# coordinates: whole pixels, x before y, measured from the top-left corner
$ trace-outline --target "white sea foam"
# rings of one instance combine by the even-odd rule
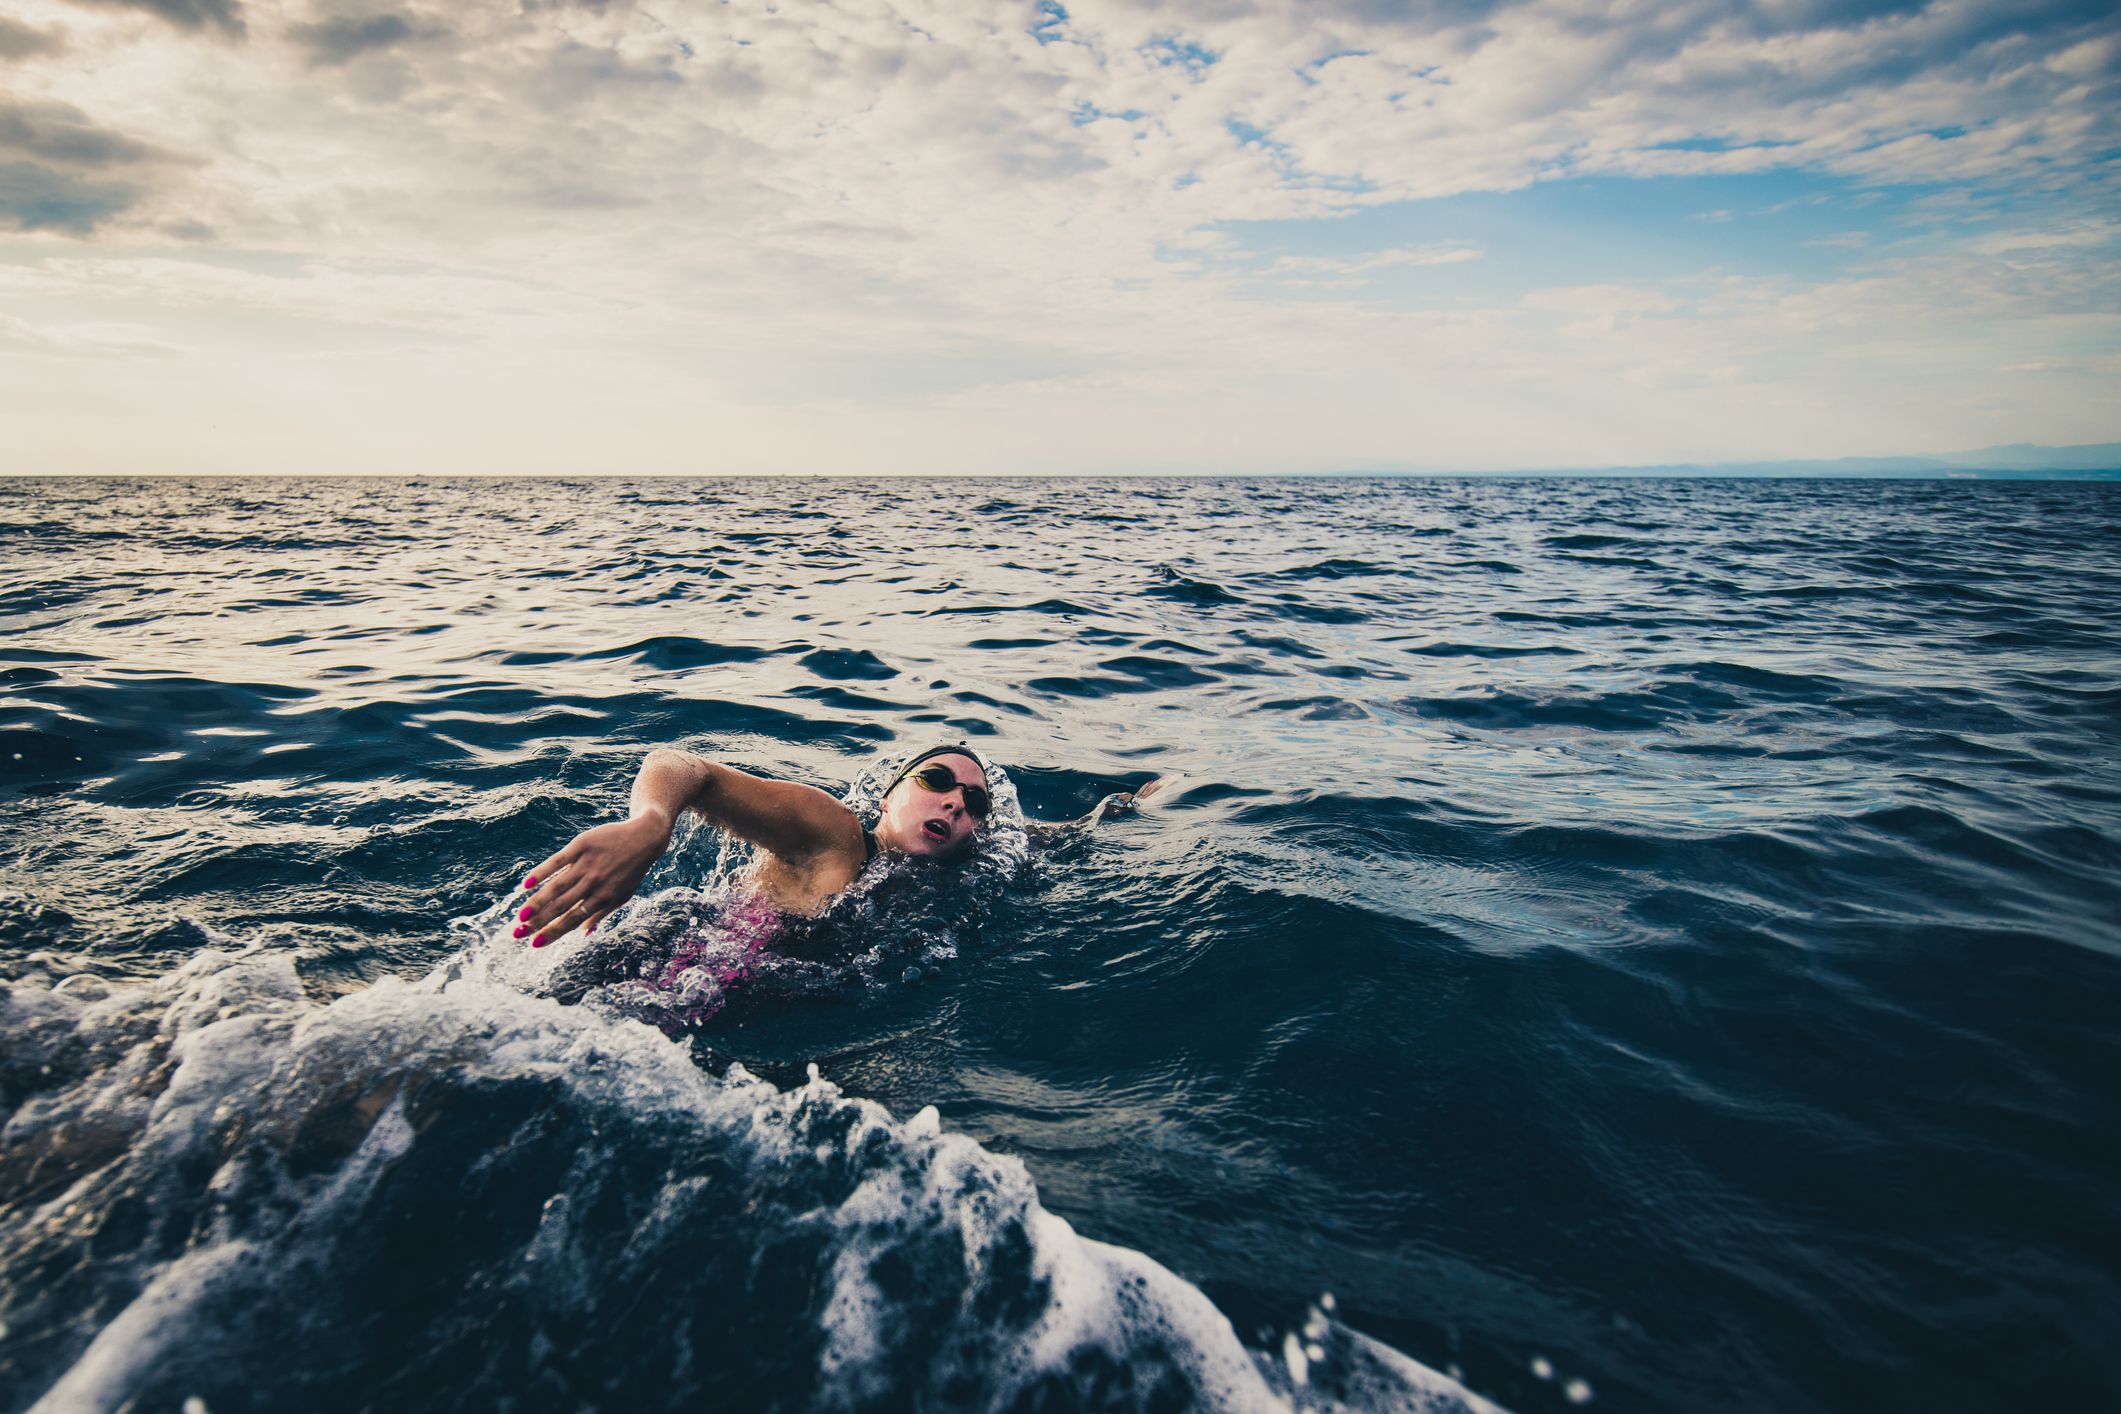
[[[932,1107],[904,1123],[819,1076],[784,1091],[736,1067],[716,1078],[651,1027],[525,995],[489,973],[380,984],[322,1005],[305,999],[286,953],[205,951],[159,981],[94,991],[22,981],[0,995],[12,1113],[0,1135],[0,1180],[16,1199],[0,1208],[0,1317],[35,1353],[4,1371],[52,1413],[202,1401],[209,1406],[338,1407],[395,1370],[389,1292],[424,1305],[418,1335],[448,1355],[401,1404],[436,1408],[591,1380],[619,1385],[646,1355],[668,1367],[660,1386],[678,1403],[742,1386],[748,1361],[771,1364],[781,1399],[826,1408],[904,1403],[999,1409],[1023,1400],[1127,1409],[1169,1398],[1211,1409],[1404,1409],[1489,1409],[1450,1381],[1314,1312],[1279,1357],[1247,1347],[1207,1297],[1142,1253],[1085,1239],[1043,1207],[1024,1165],[945,1129]],[[661,1285],[657,1303],[636,1309],[642,1287]],[[70,1271],[38,1287],[25,1273]]]

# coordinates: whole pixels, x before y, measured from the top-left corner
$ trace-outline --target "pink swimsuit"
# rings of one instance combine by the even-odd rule
[[[763,898],[751,896],[731,907],[719,920],[712,934],[691,933],[684,937],[653,983],[659,991],[682,993],[684,973],[705,963],[711,970],[710,974],[724,991],[749,976],[752,960],[781,929],[782,913]],[[719,996],[707,1003],[677,1008],[674,1014],[689,1025],[707,1020],[720,1010],[725,999]],[[719,956],[708,959],[710,949]]]
[[[653,984],[658,991],[683,996],[683,974],[705,963],[722,994],[698,1004],[671,1008],[672,1015],[681,1024],[697,1024],[714,1016],[724,1005],[728,988],[749,977],[753,960],[782,929],[785,915],[765,898],[751,894],[724,911],[711,934],[692,933],[683,937]],[[877,859],[879,848],[873,832],[864,829],[865,869]],[[708,959],[710,948],[720,956]]]

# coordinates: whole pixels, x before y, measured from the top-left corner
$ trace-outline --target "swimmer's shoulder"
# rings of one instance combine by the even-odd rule
[[[834,800],[842,818],[831,822],[830,834],[809,854],[791,859],[771,850],[761,857],[755,873],[757,888],[783,912],[814,918],[858,878],[876,854],[875,838],[845,806]]]

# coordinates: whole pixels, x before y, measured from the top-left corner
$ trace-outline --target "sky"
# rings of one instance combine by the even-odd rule
[[[1939,453],[2004,443],[2121,441],[2121,26],[2108,3],[1636,0],[991,3],[626,0],[11,0],[0,12],[0,473],[1083,474],[1529,468]]]

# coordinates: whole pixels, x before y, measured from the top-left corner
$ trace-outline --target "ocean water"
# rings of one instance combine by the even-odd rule
[[[1276,1409],[1969,1410],[2112,1407],[2121,1392],[2121,485],[1677,480],[462,481],[0,481],[0,1404],[9,1409]],[[706,828],[687,832],[607,939],[530,952],[500,935],[514,880],[580,829],[618,816],[643,752],[667,743],[862,799],[897,758],[957,738],[1004,766],[1015,792],[977,866],[897,874],[684,1020],[627,979],[715,923],[738,852]],[[1183,777],[1158,806],[1040,847],[1018,831],[1164,773]]]

